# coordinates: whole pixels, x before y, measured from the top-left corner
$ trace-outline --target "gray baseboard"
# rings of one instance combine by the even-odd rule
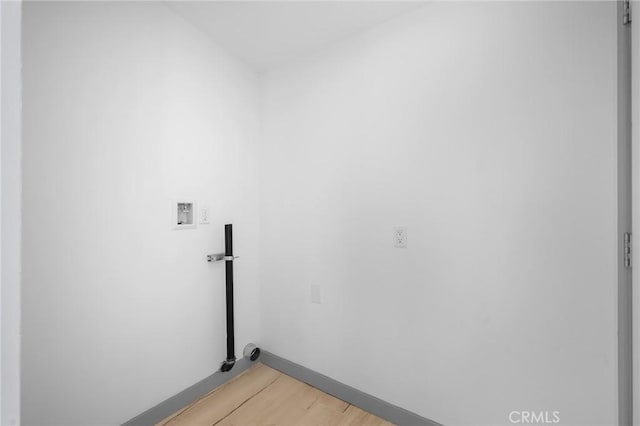
[[[389,403],[295,363],[294,363],[262,349],[259,361],[270,367],[299,380],[388,421],[401,426],[443,426],[436,422]],[[253,363],[245,357],[237,361],[233,369],[228,373],[217,372],[160,403],[128,421],[121,426],[152,426],[174,413],[199,399],[214,389],[230,380],[249,368]]]
[[[260,361],[264,364],[283,373],[306,383],[312,386],[388,421],[401,426],[442,426],[441,424],[394,405],[323,375],[307,368],[266,351],[262,349]]]
[[[237,360],[232,370],[225,373],[218,371],[197,383],[151,408],[139,415],[122,424],[122,426],[152,426],[191,403],[196,401],[217,387],[230,380],[249,368],[253,363],[245,357]]]

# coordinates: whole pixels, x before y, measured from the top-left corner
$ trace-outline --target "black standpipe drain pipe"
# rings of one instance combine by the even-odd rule
[[[221,372],[226,372],[232,369],[236,360],[235,353],[234,330],[234,319],[233,276],[233,252],[232,229],[232,224],[225,224],[225,259],[226,281],[226,316],[227,338],[227,356],[221,367]]]
[[[207,262],[225,261],[226,281],[226,319],[227,341],[227,355],[220,368],[221,372],[227,372],[231,370],[235,364],[236,360],[235,354],[234,327],[234,301],[233,264],[235,257],[233,254],[233,247],[232,224],[225,224],[225,250],[224,254],[220,253],[207,255]],[[259,358],[261,351],[254,343],[248,343],[243,352],[244,357],[249,359],[251,362],[255,361]]]

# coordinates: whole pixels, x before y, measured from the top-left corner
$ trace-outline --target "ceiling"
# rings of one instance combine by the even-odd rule
[[[218,44],[254,68],[259,71],[269,70],[298,56],[317,49],[402,14],[423,6],[424,2],[416,1],[167,1],[167,5],[194,25],[210,35]]]

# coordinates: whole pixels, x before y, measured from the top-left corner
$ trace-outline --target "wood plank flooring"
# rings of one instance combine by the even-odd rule
[[[341,425],[362,426],[384,426],[392,424],[384,420],[262,364],[258,363],[229,382],[215,389],[197,401],[182,409],[160,422],[155,426],[318,426],[337,426]]]

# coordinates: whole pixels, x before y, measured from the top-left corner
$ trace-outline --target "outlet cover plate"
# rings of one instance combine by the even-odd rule
[[[207,206],[201,206],[200,210],[199,211],[199,223],[202,224],[209,224],[210,222],[210,208]]]
[[[392,228],[393,232],[392,234],[393,238],[393,244],[395,248],[407,248],[407,226],[397,226]]]

